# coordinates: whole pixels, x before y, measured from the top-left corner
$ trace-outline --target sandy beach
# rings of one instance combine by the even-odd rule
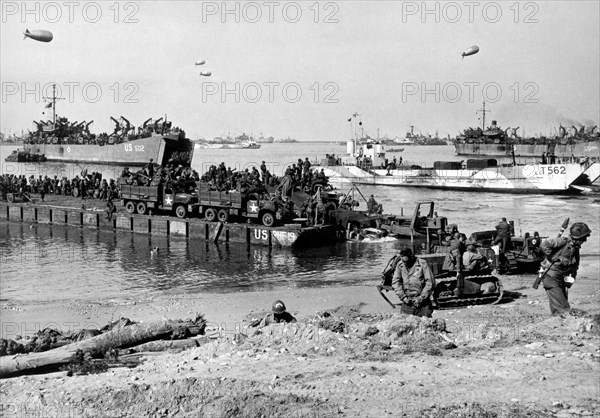
[[[33,411],[47,416],[245,416],[511,416],[598,416],[600,412],[600,310],[599,265],[583,265],[569,298],[578,315],[550,318],[545,291],[532,289],[533,276],[501,276],[507,296],[505,303],[434,311],[434,319],[444,319],[450,344],[431,339],[431,322],[397,314],[378,294],[373,284],[350,287],[193,295],[166,295],[147,300],[106,300],[90,302],[50,303],[36,306],[2,305],[3,331],[29,331],[54,324],[68,330],[82,324],[102,326],[123,316],[138,321],[192,317],[199,312],[206,316],[208,341],[199,347],[176,353],[152,353],[144,357],[145,361],[135,368],[112,368],[104,373],[68,376],[66,371],[4,379],[1,385],[4,416],[22,416]],[[294,331],[296,337],[290,339],[284,326],[275,325],[254,336],[247,322],[266,313],[275,299],[282,299],[299,321]],[[370,327],[380,328],[382,338],[387,328],[416,322],[417,326],[382,349],[380,341],[368,336]],[[316,317],[317,312],[329,311],[341,329],[325,326]]]

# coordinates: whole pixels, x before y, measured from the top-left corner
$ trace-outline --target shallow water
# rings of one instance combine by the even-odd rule
[[[301,287],[322,287],[334,285],[349,285],[378,279],[390,256],[408,242],[395,241],[346,243],[312,249],[293,250],[207,242],[165,238],[120,232],[116,234],[50,225],[32,225],[13,222],[0,222],[0,294],[3,301],[36,302],[79,299],[90,300],[117,298],[136,298],[167,293],[231,292]],[[386,213],[409,215],[418,201],[434,200],[439,215],[446,217],[468,235],[475,231],[493,229],[502,216],[514,220],[516,233],[539,231],[542,236],[555,236],[564,218],[571,217],[571,223],[585,220],[594,232],[582,250],[582,263],[597,262],[600,251],[600,207],[597,196],[564,197],[560,196],[517,195],[366,186],[360,189],[363,195],[374,194]],[[276,174],[300,157],[323,157],[325,153],[343,154],[346,147],[336,144],[267,144],[258,150],[196,150],[193,167],[201,173],[211,164],[224,163],[242,169],[265,161]],[[462,160],[453,154],[453,147],[435,147],[405,147],[404,159],[422,163],[435,160]],[[45,170],[77,172],[80,166],[60,164],[28,165],[3,163],[2,170],[41,173]],[[108,175],[119,167],[99,167]],[[150,254],[152,247],[160,247],[157,255]]]

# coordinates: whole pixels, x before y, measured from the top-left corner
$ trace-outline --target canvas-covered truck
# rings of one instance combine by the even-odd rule
[[[179,218],[185,218],[189,213],[193,213],[198,204],[198,197],[194,194],[177,191],[171,184],[167,183],[165,185],[149,186],[141,186],[125,184],[120,184],[121,196],[122,203],[128,213],[146,214],[150,210],[160,210],[170,212]]]
[[[211,190],[210,185],[203,182],[197,182],[196,187],[199,203],[198,202],[199,215],[209,221],[229,222],[232,218],[241,219],[250,219],[255,220],[268,227],[273,226],[279,221],[291,217],[288,211],[280,204],[275,200],[269,198],[265,198],[266,195],[257,193],[241,193],[233,191],[221,191]]]

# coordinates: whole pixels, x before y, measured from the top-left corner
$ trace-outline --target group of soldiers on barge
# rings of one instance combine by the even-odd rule
[[[0,176],[0,191],[2,195],[2,199],[6,201],[6,194],[11,193],[28,194],[32,193],[40,195],[42,201],[44,201],[45,196],[50,194],[68,196],[81,197],[81,199],[92,198],[99,199],[104,201],[117,199],[119,194],[117,185],[114,179],[104,179],[100,173],[87,174],[84,170],[81,177],[78,175],[71,179],[64,176],[60,178],[56,175],[54,177],[44,176],[31,176],[7,174]]]

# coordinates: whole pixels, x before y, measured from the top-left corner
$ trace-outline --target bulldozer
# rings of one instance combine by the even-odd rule
[[[501,281],[492,274],[492,267],[477,271],[451,271],[443,270],[444,261],[448,255],[447,247],[436,247],[435,252],[430,254],[418,254],[417,257],[426,260],[431,267],[435,280],[435,284],[431,298],[433,307],[437,309],[441,309],[480,304],[498,304],[503,298],[503,289]],[[385,293],[393,291],[392,279],[397,264],[400,260],[400,255],[395,255],[388,262],[382,273],[382,281],[377,288],[382,297],[394,308],[400,303],[393,303]],[[478,252],[490,262],[493,262],[494,250],[479,247]]]

